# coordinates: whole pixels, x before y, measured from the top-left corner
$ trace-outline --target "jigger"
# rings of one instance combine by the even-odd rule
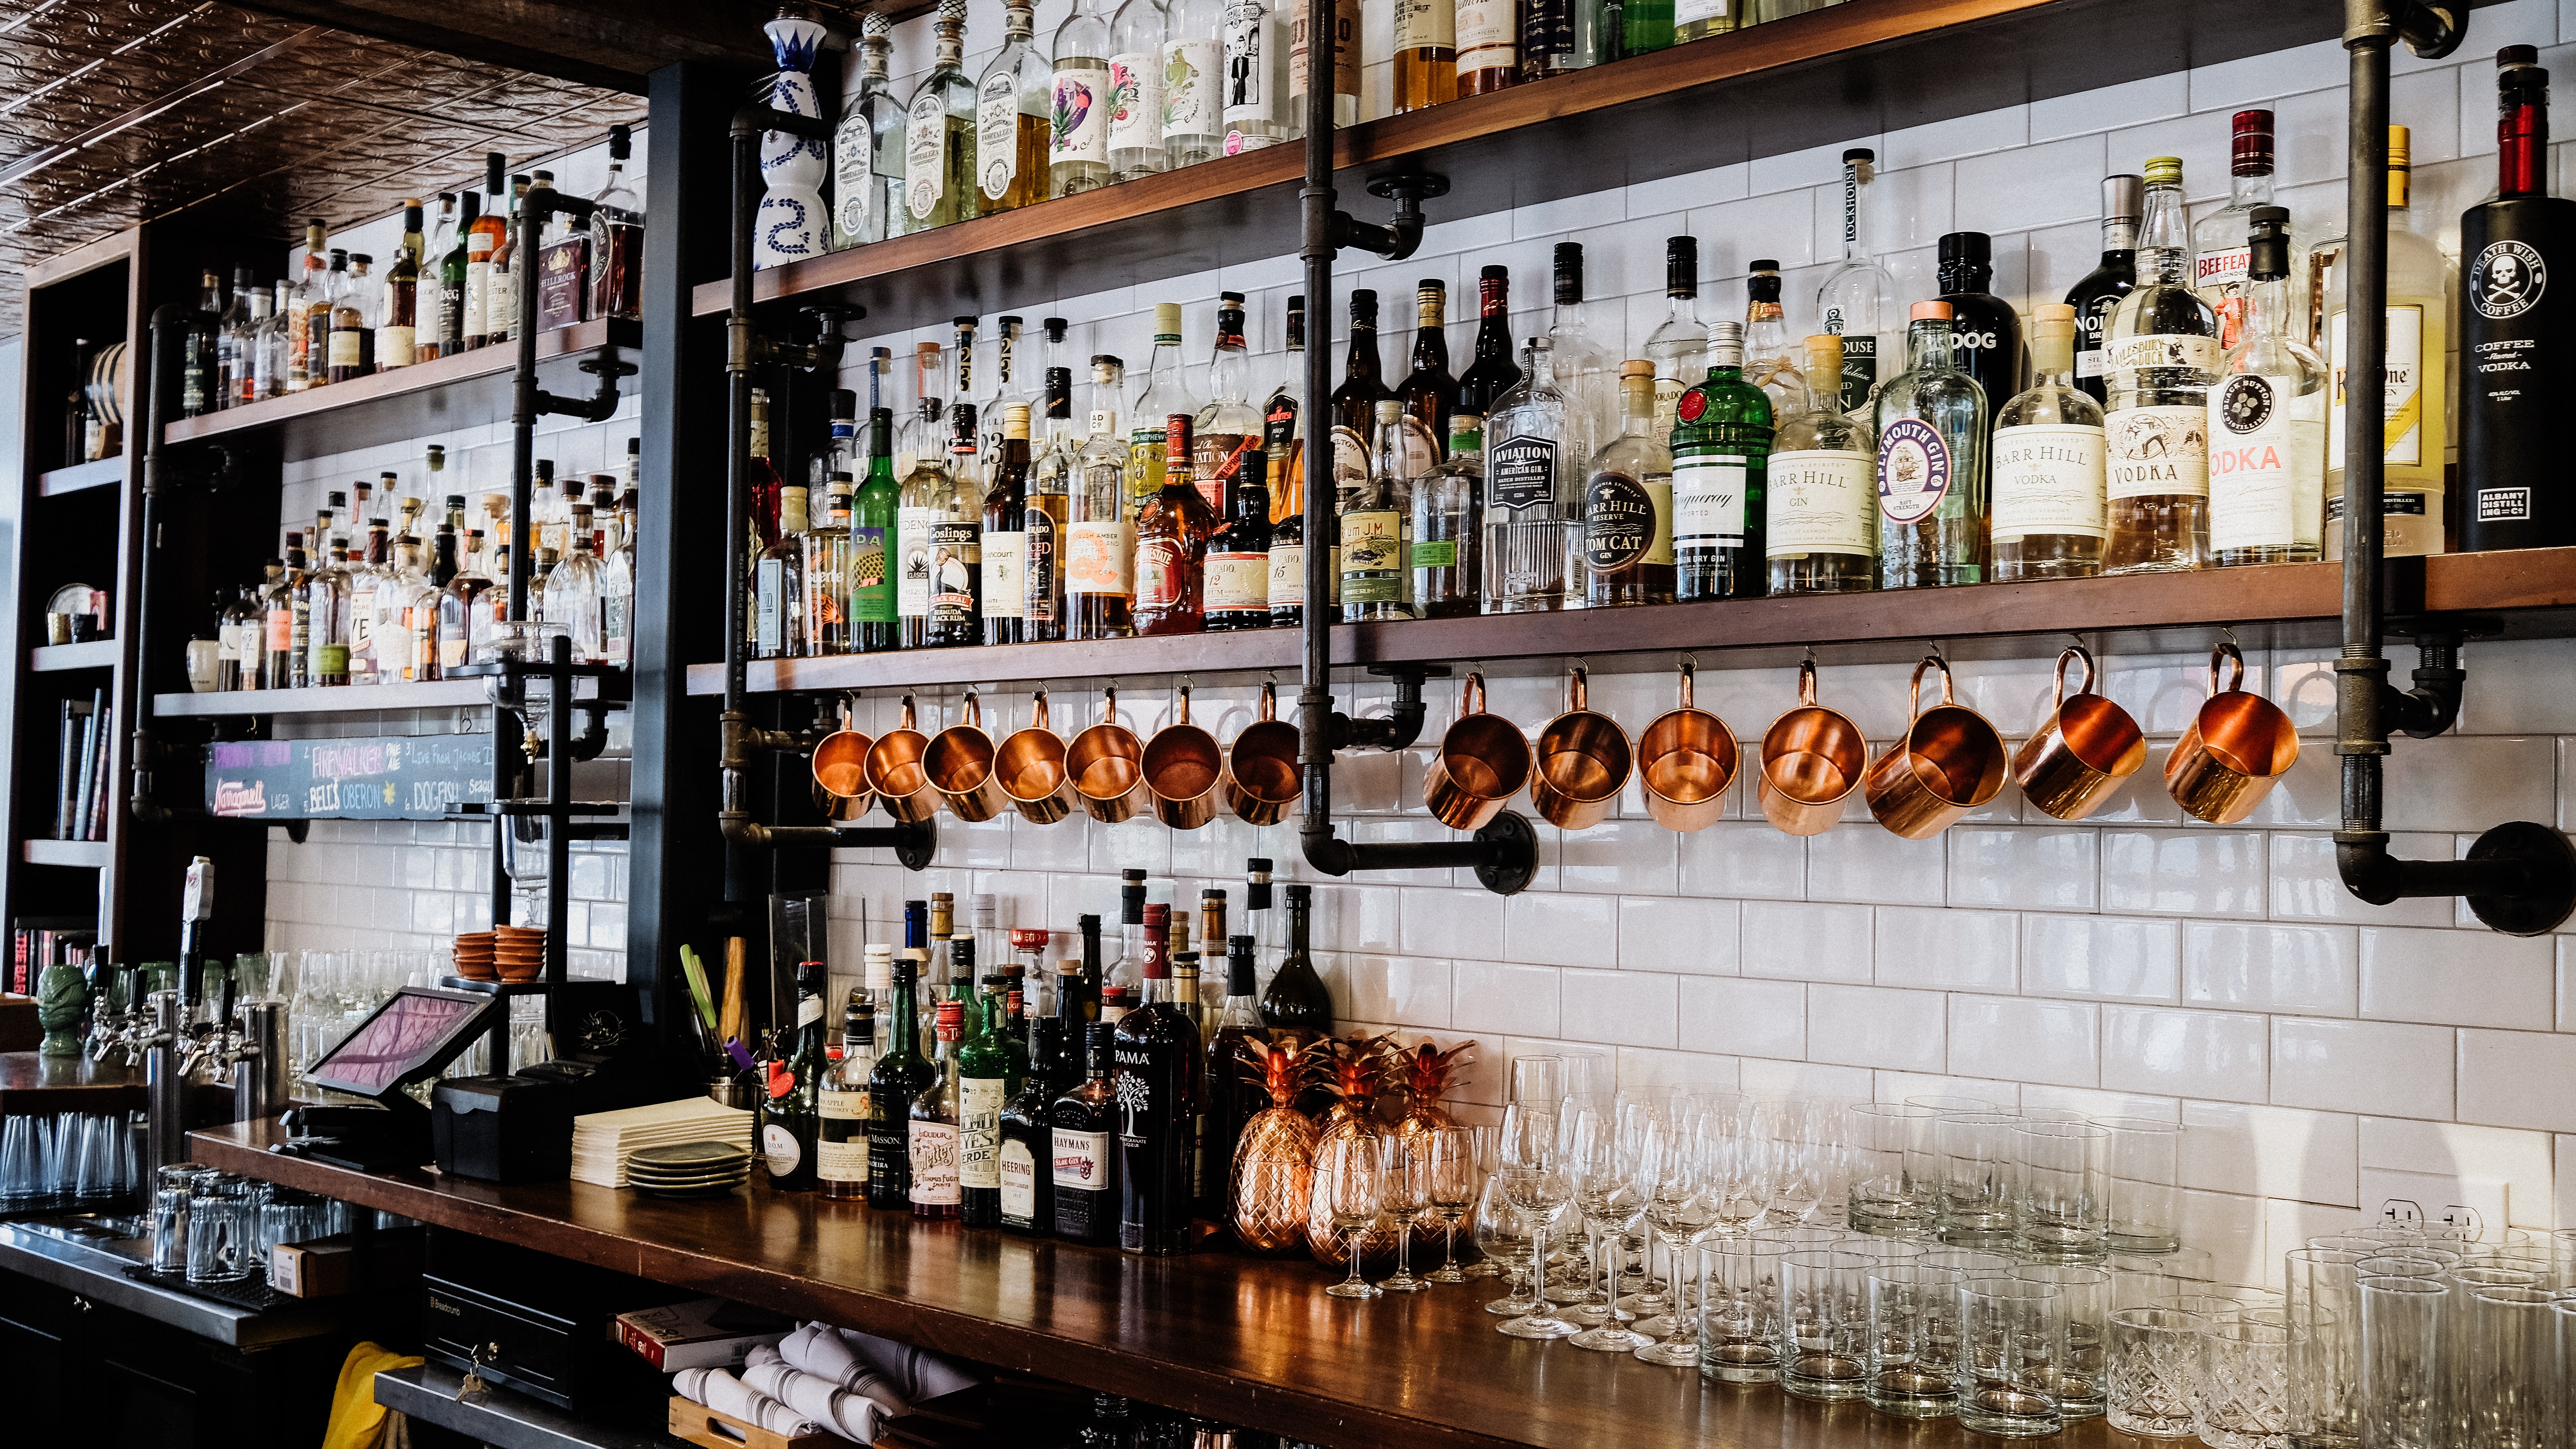
[[[1298,762],[1300,735],[1294,724],[1276,719],[1276,686],[1266,680],[1261,687],[1261,717],[1238,734],[1229,748],[1220,788],[1227,805],[1241,819],[1258,827],[1279,823],[1303,792]]]
[[[1679,668],[1679,705],[1652,721],[1636,739],[1637,769],[1649,815],[1667,828],[1682,833],[1696,832],[1722,817],[1726,795],[1739,765],[1739,748],[1728,726],[1717,716],[1694,705],[1695,666],[1686,660]]]
[[[1153,797],[1155,816],[1174,829],[1200,829],[1215,817],[1220,779],[1224,771],[1224,753],[1211,732],[1190,722],[1190,688],[1179,686],[1176,717],[1146,743],[1142,761],[1143,776]]]
[[[1893,833],[1914,840],[1928,839],[1999,794],[2006,776],[2007,753],[2000,735],[1983,716],[1953,700],[1953,679],[1945,659],[1934,654],[1917,663],[1910,684],[1913,718],[1905,735],[1872,765],[1864,783],[1864,795],[1875,818]],[[1923,706],[1921,687],[1926,670],[1937,670],[1941,680],[1939,701],[1928,709]]]
[[[1838,822],[1850,793],[1860,785],[1868,760],[1865,736],[1849,716],[1818,704],[1817,672],[1812,659],[1800,662],[1799,705],[1780,715],[1764,734],[1759,759],[1758,797],[1765,817],[1780,831],[1797,837],[1822,834]]]
[[[2056,665],[2051,714],[2041,728],[2014,754],[2012,774],[2029,802],[2052,817],[2069,821],[2080,820],[2104,803],[2145,761],[2147,750],[2140,728],[2127,711],[2096,690],[2098,672],[2090,652],[2078,644],[2063,651]],[[2079,661],[2084,665],[2083,685],[2072,695],[2066,690],[2068,664]]]
[[[810,759],[815,786],[825,798],[821,802],[829,818],[837,822],[854,821],[864,816],[875,800],[867,783],[866,760],[874,739],[853,727],[854,701],[845,696],[837,729],[817,743]]]
[[[1076,734],[1066,752],[1066,768],[1083,808],[1093,819],[1112,824],[1128,820],[1146,807],[1152,797],[1142,771],[1143,742],[1117,718],[1115,687],[1104,688],[1104,720]]]
[[[1433,816],[1454,829],[1476,832],[1488,824],[1527,782],[1533,765],[1529,740],[1513,722],[1486,709],[1485,685],[1480,672],[1469,672],[1460,690],[1460,715],[1447,729],[1426,773],[1423,790],[1425,805]]]
[[[1530,788],[1534,809],[1552,824],[1567,830],[1586,829],[1608,817],[1633,768],[1633,751],[1625,732],[1608,716],[1588,709],[1587,671],[1577,665],[1569,672],[1569,708],[1541,731],[1534,748],[1535,770]]]
[[[1077,799],[1067,767],[1068,748],[1065,740],[1051,729],[1046,691],[1040,689],[1033,695],[1031,723],[1003,739],[996,755],[995,774],[1017,812],[1033,824],[1053,824],[1069,816]]]
[[[2300,744],[2291,720],[2275,703],[2241,688],[2246,668],[2237,645],[2223,641],[2212,650],[2208,673],[2209,695],[2167,762],[2164,778],[2170,795],[2193,817],[2223,825],[2244,820],[2297,759]],[[2219,686],[2220,660],[2230,662],[2233,671],[2224,691]]]
[[[996,748],[992,737],[982,726],[979,697],[971,690],[965,694],[962,720],[933,737],[923,755],[924,770],[950,812],[961,821],[975,823],[993,819],[1008,801],[996,773]]]
[[[929,820],[940,806],[941,796],[922,762],[931,740],[917,729],[913,696],[905,695],[898,728],[877,739],[866,753],[865,775],[869,788],[882,800],[889,814],[901,823],[914,824]]]

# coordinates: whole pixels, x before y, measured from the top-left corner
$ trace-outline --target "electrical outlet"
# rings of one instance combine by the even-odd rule
[[[2455,1176],[2448,1174],[2399,1171],[2365,1167],[2360,1172],[2361,1201],[2378,1204],[2374,1221],[2416,1225],[2447,1225],[2465,1231],[2473,1241],[2499,1234],[2508,1223],[2506,1183],[2500,1178]]]
[[[2449,1204],[2442,1209],[2439,1221],[2455,1229],[2463,1230],[2470,1241],[2482,1240],[2486,1235],[2486,1219],[2475,1207],[2459,1204]]]
[[[2384,1223],[2409,1224],[2422,1223],[2424,1216],[2423,1209],[2416,1202],[2405,1199],[2391,1198],[2381,1204],[2377,1220]]]

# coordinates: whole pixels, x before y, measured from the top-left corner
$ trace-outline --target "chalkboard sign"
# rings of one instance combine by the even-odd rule
[[[443,819],[451,802],[489,802],[493,797],[494,737],[487,735],[443,735],[221,742],[211,745],[206,771],[206,809],[217,817],[278,819]]]

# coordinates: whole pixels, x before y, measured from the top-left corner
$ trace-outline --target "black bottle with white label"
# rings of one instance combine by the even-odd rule
[[[2576,320],[2568,305],[2569,240],[2576,237],[2576,200],[2548,197],[2547,75],[2531,46],[2510,46],[2498,52],[2500,196],[2466,210],[2462,218],[2460,332],[2460,546],[2464,552],[2554,546],[2576,542],[2576,505],[2569,501],[2563,458],[2563,403],[2568,381],[2569,330]]]
[[[2108,372],[2105,349],[2108,324],[2121,299],[2135,288],[2137,233],[2143,210],[2143,178],[2137,174],[2118,174],[2103,179],[2102,251],[2098,265],[2070,289],[2063,302],[2077,309],[2075,386],[2101,404],[2108,400]]]
[[[1940,237],[1938,278],[1942,301],[1951,304],[1956,364],[1984,388],[1990,412],[2026,388],[2024,346],[2019,320],[2010,304],[1988,291],[1992,278],[1990,236],[1976,232],[1953,232]]]

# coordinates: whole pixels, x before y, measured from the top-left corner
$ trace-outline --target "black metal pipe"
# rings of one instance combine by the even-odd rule
[[[548,809],[545,819],[548,874],[547,888],[546,979],[550,987],[560,988],[568,978],[567,935],[564,924],[568,916],[570,833],[573,767],[571,718],[574,677],[570,635],[558,634],[551,637],[547,682],[549,693],[547,756]],[[551,1026],[553,1003],[549,996],[548,1013]]]
[[[138,431],[143,447],[140,517],[141,549],[136,578],[133,653],[136,665],[132,694],[130,742],[132,773],[129,807],[131,817],[141,823],[165,823],[174,813],[152,801],[155,751],[150,724],[155,679],[151,626],[155,605],[160,518],[159,505],[166,489],[163,429],[174,410],[172,394],[179,331],[197,310],[178,303],[164,303],[152,313],[142,425]]]

